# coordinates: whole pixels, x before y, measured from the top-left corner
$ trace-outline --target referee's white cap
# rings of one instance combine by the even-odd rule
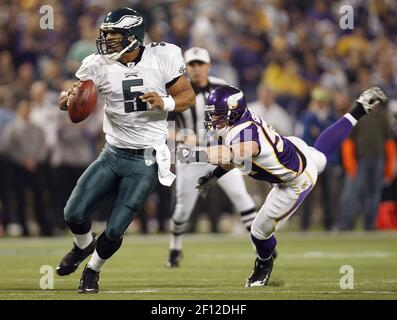
[[[192,47],[186,51],[184,56],[186,64],[188,64],[194,61],[198,61],[203,62],[208,64],[211,62],[209,53],[208,52],[206,49],[198,47]]]

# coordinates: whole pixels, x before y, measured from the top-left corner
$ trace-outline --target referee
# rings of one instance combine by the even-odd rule
[[[181,113],[175,114],[176,125],[178,130],[176,139],[191,147],[207,147],[208,139],[207,131],[204,126],[204,109],[208,95],[214,89],[227,83],[222,79],[210,76],[211,63],[209,54],[207,50],[202,48],[194,47],[186,51],[184,56],[190,81],[196,95],[195,105]],[[192,213],[197,200],[198,194],[195,188],[198,178],[204,175],[215,168],[212,164],[200,163],[181,164],[177,161],[176,166],[176,205],[172,216],[170,228],[171,233],[169,250],[169,255],[165,266],[172,267],[178,267],[182,256],[182,235],[187,229],[189,219]],[[257,212],[255,206],[254,201],[248,193],[240,169],[233,169],[231,173],[225,175],[218,180],[218,183],[232,202],[236,210],[240,212],[242,221],[245,227],[249,230]],[[177,138],[182,135],[183,139]]]

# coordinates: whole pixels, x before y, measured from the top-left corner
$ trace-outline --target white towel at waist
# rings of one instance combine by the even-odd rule
[[[158,165],[158,176],[159,182],[163,185],[167,186],[171,186],[176,176],[170,171],[171,161],[171,154],[169,149],[167,145],[165,143],[153,146],[156,151],[156,161]],[[146,158],[145,156],[145,162],[147,166],[153,163],[153,158],[150,157]]]

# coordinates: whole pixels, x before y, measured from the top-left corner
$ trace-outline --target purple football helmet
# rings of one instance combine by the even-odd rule
[[[208,132],[209,131],[216,130],[219,134],[229,127],[234,125],[241,117],[247,109],[246,101],[243,92],[237,88],[232,86],[221,86],[209,92],[210,94],[207,99],[205,109],[205,117],[204,124]]]

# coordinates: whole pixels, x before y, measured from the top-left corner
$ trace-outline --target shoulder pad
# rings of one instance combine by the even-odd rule
[[[255,124],[256,126],[255,122],[251,121],[248,120],[235,126],[230,129],[226,136],[226,137],[225,141],[227,145],[230,145],[235,137],[240,134],[241,131],[248,127],[252,124]]]
[[[98,54],[92,54],[83,59],[82,64],[89,66],[93,66],[94,67],[102,65],[107,64],[107,59],[105,56]]]

